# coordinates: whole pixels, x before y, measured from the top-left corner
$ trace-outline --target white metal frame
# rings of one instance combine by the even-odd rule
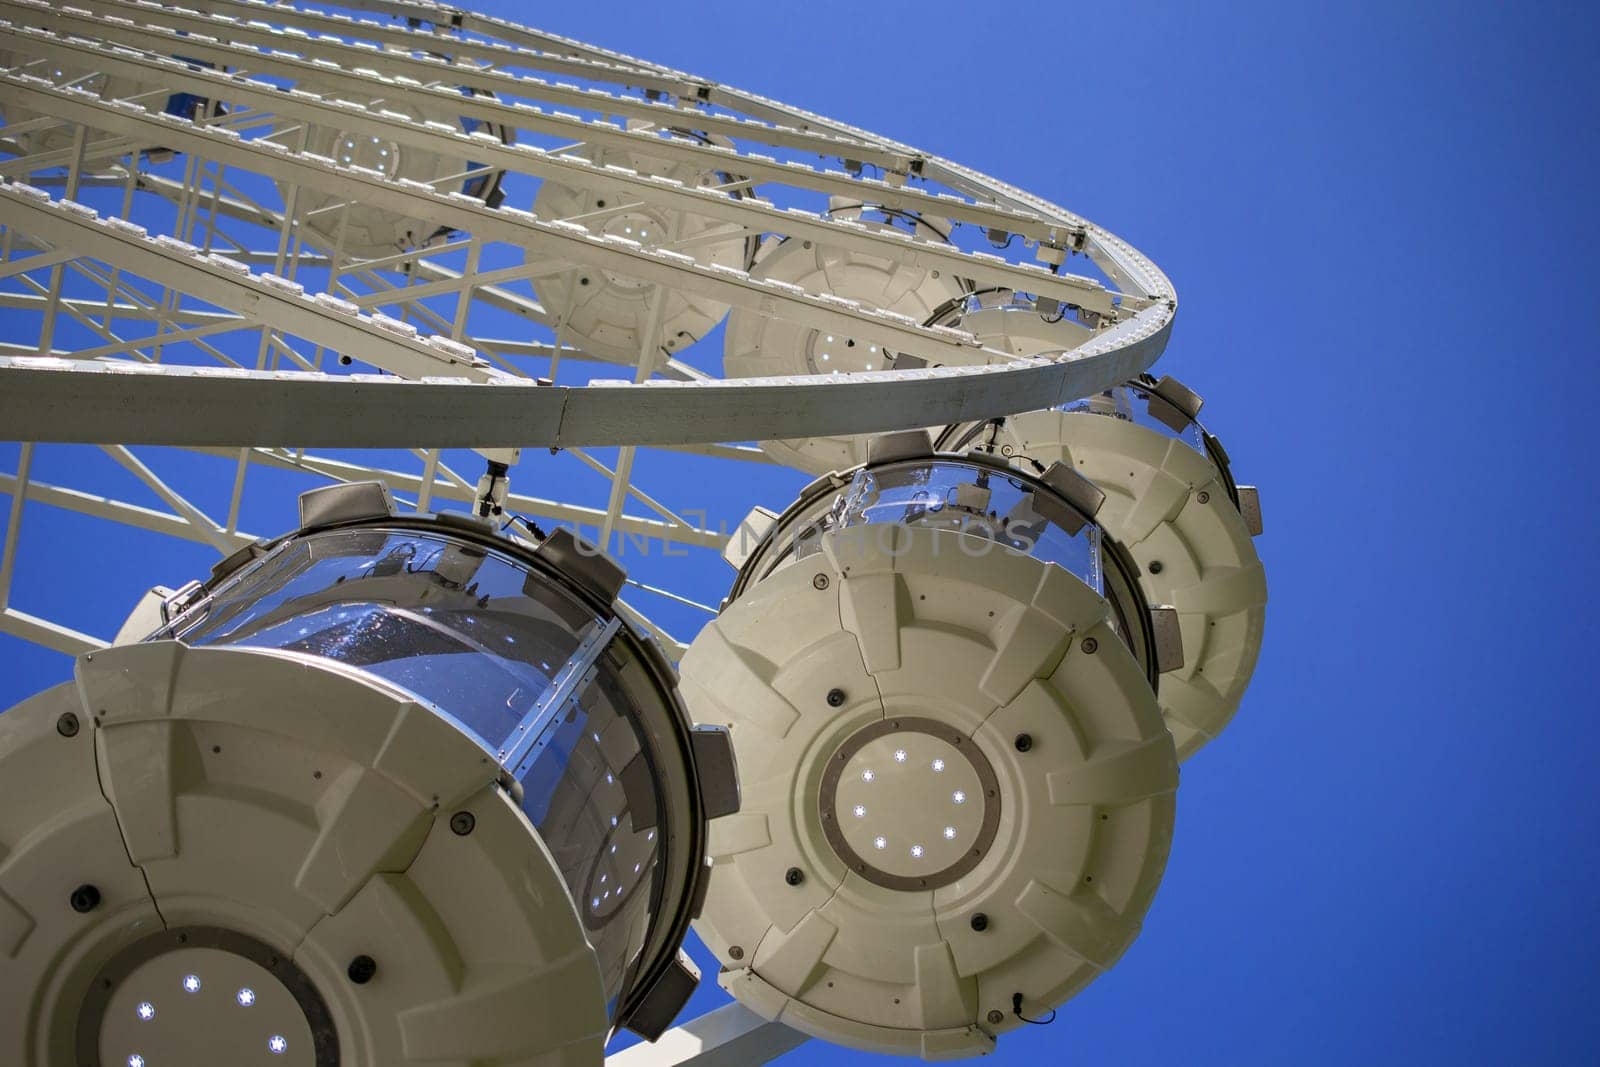
[[[10,603],[26,511],[44,506],[230,551],[254,539],[239,523],[251,470],[295,471],[312,480],[379,480],[419,508],[485,502],[476,474],[458,473],[444,450],[465,447],[514,466],[524,450],[550,448],[569,475],[609,482],[604,504],[517,491],[503,501],[507,511],[700,551],[720,551],[726,534],[633,477],[643,448],[737,466],[772,461],[745,442],[932,426],[1048,406],[1110,386],[1149,366],[1165,347],[1177,299],[1161,270],[1115,235],[1046,200],[891,139],[656,64],[456,8],[408,0],[346,0],[354,15],[251,0],[184,0],[182,7],[134,0],[0,1],[0,314],[38,317],[37,344],[7,329],[0,338],[0,439],[23,442],[16,470],[0,476],[9,504],[0,551],[0,631],[72,655],[104,646],[100,639]],[[513,199],[496,208],[455,191],[340,164],[307,151],[310,126],[334,127],[513,174],[519,198],[537,180],[581,188],[600,180],[654,206],[715,220],[706,238],[799,239],[958,277],[974,288],[1018,288],[1073,311],[1095,332],[1085,345],[1044,359],[983,350],[969,334],[694,259],[695,243],[649,247],[586,230],[629,202],[564,219],[537,218]],[[855,375],[719,380],[690,353],[661,350],[661,309],[673,289],[917,356],[903,368]],[[634,358],[587,351],[564,334],[565,309],[544,307],[530,282],[580,268],[607,271],[652,285],[651,319]],[[733,1004],[611,1060],[620,1067],[766,1062],[801,1037]],[[440,243],[362,262],[312,236],[302,191],[333,203],[315,210],[334,220],[361,204],[428,219],[454,231]],[[34,476],[39,450],[59,442],[94,443],[159,500],[161,508]],[[176,488],[144,445],[171,446],[233,463],[227,502],[191,500]],[[963,238],[948,244],[828,211],[830,197],[951,222]],[[588,159],[597,149],[619,150],[724,176],[710,187],[680,184]],[[713,614],[715,597],[633,581],[637,598]],[[414,117],[399,107],[448,111],[514,131],[513,140]],[[225,105],[183,118],[161,113],[174,91]],[[676,655],[685,644],[633,604],[625,611]],[[129,224],[151,203],[175,220],[159,234]],[[326,453],[341,448],[404,450],[393,463]],[[480,307],[499,312],[500,335],[482,333],[473,317]],[[518,250],[515,264],[479,267],[500,249]],[[176,151],[181,177],[154,161]],[[1086,272],[1062,269],[1081,253]]]

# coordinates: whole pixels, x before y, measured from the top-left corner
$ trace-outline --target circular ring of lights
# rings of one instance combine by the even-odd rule
[[[301,188],[297,209],[308,237],[320,248],[341,248],[345,256],[355,259],[376,259],[422,248],[441,240],[451,228],[434,220],[372,206],[358,197],[351,199],[335,191]],[[431,182],[468,171],[473,166],[468,158],[441,154],[410,146],[382,136],[331,125],[313,125],[306,133],[308,151],[335,161],[340,167],[358,169],[391,181]],[[482,125],[428,103],[392,100],[333,88],[312,80],[297,86],[303,92],[343,101],[360,110],[380,109],[418,123],[433,122],[475,128]],[[456,193],[479,200],[498,204],[502,171],[477,168],[473,174],[454,183]],[[502,143],[511,143],[511,132],[503,127],[488,131]],[[298,133],[279,139],[290,145]]]
[[[826,839],[849,867],[872,883],[894,890],[937,889],[959,880],[981,862],[994,840],[1001,816],[999,785],[991,762],[966,734],[941,720],[915,717],[901,717],[869,724],[848,738],[826,765],[819,790],[819,816]],[[960,840],[954,858],[942,868],[922,874],[890,873],[853,846],[844,829],[848,824],[839,814],[839,783],[854,756],[874,740],[916,733],[942,741],[973,770],[978,783],[971,801],[982,813],[981,824],[971,842]],[[921,835],[930,844],[913,843],[910,849],[937,848],[941,836],[956,840],[955,835],[943,833],[955,828],[947,825],[941,832]],[[945,771],[943,759],[938,759],[926,771],[935,774]],[[925,772],[919,763],[912,773]],[[923,852],[914,850],[913,858],[920,858]]]
[[[339,1067],[340,1047],[333,1014],[312,979],[286,954],[249,935],[221,927],[189,926],[161,930],[128,945],[107,961],[87,987],[77,1027],[77,1058],[80,1063],[117,1064],[148,1056],[149,1044],[135,1045],[133,1038],[150,1023],[161,1025],[167,1014],[160,1005],[142,999],[134,1023],[122,1019],[118,1034],[131,1049],[126,1058],[118,1051],[107,1054],[108,1009],[127,992],[143,995],[147,990],[125,991],[125,984],[149,963],[163,957],[191,956],[210,949],[248,961],[283,988],[309,1034],[312,1067]],[[234,1019],[254,1025],[259,1034],[241,1036],[232,1048],[218,1053],[240,1059],[245,1042],[257,1036],[273,1055],[282,1055],[296,1048],[276,1032],[287,1027],[270,1026],[263,1018],[257,991],[252,987],[209,990],[197,974],[191,984],[186,976],[181,996],[171,987],[168,1000],[177,1004],[201,994],[231,998],[239,1008],[253,1010],[232,1012]],[[167,1036],[167,1046],[185,1049],[191,1056],[200,1054],[194,1043],[198,1037],[216,1044],[216,1030],[230,1027],[228,1020],[217,1022],[220,1013],[210,1010],[211,1020],[190,1018],[191,1026],[181,1034]]]
[[[533,288],[542,303],[555,314],[564,342],[620,359],[637,360],[652,328],[656,332],[654,351],[672,354],[690,346],[715,328],[727,313],[729,306],[685,290],[672,290],[658,311],[652,306],[655,287],[635,277],[604,269],[577,268],[533,278]],[[708,243],[703,238],[718,225],[713,219],[638,200],[627,188],[599,181],[579,188],[548,180],[541,184],[532,209],[541,218],[582,218],[587,229],[612,239],[654,248],[688,242],[697,263],[741,270],[749,265],[753,242],[741,234]],[[708,173],[635,153],[590,151],[597,166],[619,165],[636,174],[648,175],[692,188],[725,185],[735,180],[725,173]],[[675,130],[672,135],[696,143],[712,143],[706,138]]]
[[[614,828],[601,844],[584,880],[584,891],[579,897],[579,914],[586,927],[592,930],[603,930],[613,915],[627,907],[639,890],[650,886],[655,872],[645,873],[644,862],[649,859],[651,869],[655,866],[648,853],[642,853],[638,848],[639,834],[630,835],[634,847],[625,853],[618,853],[620,831]],[[609,857],[621,855],[622,859],[612,863]],[[607,884],[615,875],[616,883],[608,888]],[[583,905],[584,899],[589,901],[588,908]],[[635,860],[636,854],[645,858]],[[629,861],[633,862],[631,869],[627,865]]]
[[[752,276],[863,303],[922,322],[932,320],[941,308],[964,293],[964,284],[938,271],[791,238],[770,244],[759,257]],[[786,321],[749,309],[738,309],[730,314],[725,334],[723,364],[727,379],[809,375],[841,378],[894,369],[894,354],[876,343]],[[809,439],[762,440],[761,448],[781,463],[814,473],[846,468],[864,460],[866,437],[859,435],[821,435]],[[924,219],[912,219],[912,232],[924,240],[948,242],[948,233]],[[831,213],[838,217],[854,219],[863,213],[860,205],[845,205]],[[856,222],[859,226],[893,232],[893,224]]]

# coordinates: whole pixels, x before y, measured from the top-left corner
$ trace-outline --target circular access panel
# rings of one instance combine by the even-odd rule
[[[1000,817],[1001,805],[995,771],[980,749],[962,731],[935,719],[908,718],[877,721],[852,734],[826,764],[819,793],[819,816],[829,843],[847,866],[870,882],[891,889],[934,889],[954,882],[976,866],[991,846]]]
[[[843,249],[819,247],[810,241],[791,238],[769,248],[751,274],[878,307],[926,323],[965,291],[963,284],[941,272]],[[868,341],[821,331],[745,309],[737,309],[728,317],[723,366],[728,379],[782,375],[851,374],[892,369],[895,355]],[[813,473],[847,468],[864,460],[866,435],[761,442],[761,448],[780,462]],[[942,233],[929,224],[918,222],[915,234],[925,240],[945,240]],[[885,224],[861,222],[860,226],[888,229]]]
[[[652,325],[652,301],[656,285],[619,272],[590,267],[577,267],[532,279],[536,295],[560,327],[563,343],[612,358],[638,362],[654,328],[656,352],[671,354],[691,346],[713,329],[728,311],[726,305],[686,290],[674,289],[666,292],[658,324]],[[724,224],[705,217],[671,210],[657,203],[640,202],[630,188],[605,181],[603,173],[581,189],[546,180],[541,184],[533,206],[534,213],[546,220],[571,220],[595,232],[648,247],[679,246],[699,263],[743,270],[749,263],[749,247],[743,234],[716,240],[713,232]],[[690,187],[712,187],[730,182],[728,175],[697,171],[689,166],[613,149],[591,153],[597,164],[665,179]]]
[[[293,1067],[338,1067],[341,1053],[332,1015],[313,982],[291,959],[254,938],[219,928],[189,927],[156,933],[127,947],[104,966],[91,984],[80,1018],[77,1041],[79,1062],[135,1067],[208,1063]]]
[[[364,168],[390,177],[434,184],[441,191],[457,191],[481,200],[490,197],[501,181],[500,171],[485,169],[466,158],[440,154],[356,129],[317,125],[309,129],[306,151],[332,159],[343,166]],[[382,258],[435,243],[447,230],[437,222],[356,202],[337,210],[344,197],[306,186],[299,187],[297,210],[310,239],[322,248],[340,247],[345,256],[355,259]],[[468,132],[479,124],[428,101],[411,101],[367,96],[309,81],[295,88],[320,96],[346,100],[400,114],[416,122],[441,122]],[[475,173],[453,184],[439,181],[471,170]],[[500,140],[510,140],[508,131],[495,129]],[[277,138],[289,145],[296,133]]]

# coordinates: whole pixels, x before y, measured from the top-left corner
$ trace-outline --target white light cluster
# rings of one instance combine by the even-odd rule
[[[875,834],[869,838],[873,849],[881,851],[906,849],[906,853],[912,860],[921,861],[938,859],[924,839],[913,837],[908,841],[892,841],[887,834]],[[913,756],[912,746],[901,745],[883,753],[883,758],[892,759],[891,776],[882,786],[874,785],[874,789],[885,788],[893,789],[895,767],[908,769],[921,758]],[[946,842],[955,842],[961,836],[957,825],[940,823],[928,829],[930,836],[935,829]],[[846,806],[855,820],[864,820],[868,815],[868,804],[847,802],[840,808],[842,816]],[[947,760],[941,757],[932,757],[924,764],[932,773],[941,774],[947,770]],[[860,781],[867,783],[876,783],[880,777],[879,771],[871,767],[864,767],[859,770]],[[969,797],[966,789],[956,789],[948,794],[951,804],[965,806]]]
[[[844,364],[843,351],[838,352],[840,358],[835,361],[836,347],[836,336],[820,334],[813,334],[814,369],[836,375],[842,372],[848,372],[857,369]],[[866,345],[867,356],[863,361],[860,369],[870,371],[882,369],[878,344]],[[846,338],[842,343],[843,350],[857,347],[855,340]]]

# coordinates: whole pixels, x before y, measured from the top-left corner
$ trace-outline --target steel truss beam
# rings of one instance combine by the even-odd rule
[[[802,187],[913,213],[939,216],[1064,247],[1075,247],[1091,225],[1059,207],[1044,213],[1032,205],[1022,209],[925,191],[908,186],[677,138],[662,138],[660,129],[691,127],[717,133],[718,115],[647,103],[649,129],[631,129],[517,103],[515,97],[543,97],[552,87],[539,81],[417,54],[379,53],[322,37],[296,36],[286,39],[281,27],[221,22],[178,9],[109,0],[82,0],[90,18],[28,0],[6,0],[0,7],[27,25],[57,25],[65,32],[101,34],[105,17],[130,16],[139,21],[122,31],[157,53],[176,54],[292,80],[348,87],[368,95],[403,94],[493,123],[690,163],[698,169],[734,171],[755,180]],[[626,99],[572,87],[560,104],[612,115],[628,111]],[[766,124],[744,122],[731,135],[760,141]],[[822,155],[857,159],[864,150],[854,143]],[[1130,294],[1165,295],[1161,287],[1129,286]],[[308,58],[300,58],[283,51],[285,45],[302,48]],[[479,94],[463,98],[456,86],[471,87]]]
[[[471,156],[487,165],[529,173],[544,179],[579,186],[598,180],[683,212],[726,221],[753,233],[773,231],[923,269],[942,270],[971,280],[975,285],[1018,289],[1071,303],[1103,315],[1116,315],[1118,299],[1129,311],[1149,305],[1145,295],[1112,294],[1094,280],[1070,274],[1056,274],[1035,265],[1013,265],[993,255],[967,253],[951,244],[913,237],[896,230],[878,230],[822,215],[779,209],[763,200],[661,181],[617,168],[601,168],[579,157],[528,151],[528,146],[505,146],[494,139],[443,130],[392,112],[345,107],[331,100],[284,93],[274,86],[216,72],[189,69],[172,61],[149,57],[118,55],[114,50],[86,42],[32,37],[31,50],[66,63],[85,65],[137,80],[167,79],[167,84],[262,109],[299,121],[355,131],[446,155]],[[359,76],[339,75],[344,81],[360,81]],[[318,72],[319,80],[331,80],[328,72]],[[623,204],[607,210],[624,211],[629,205]],[[64,14],[53,21],[71,22]]]

